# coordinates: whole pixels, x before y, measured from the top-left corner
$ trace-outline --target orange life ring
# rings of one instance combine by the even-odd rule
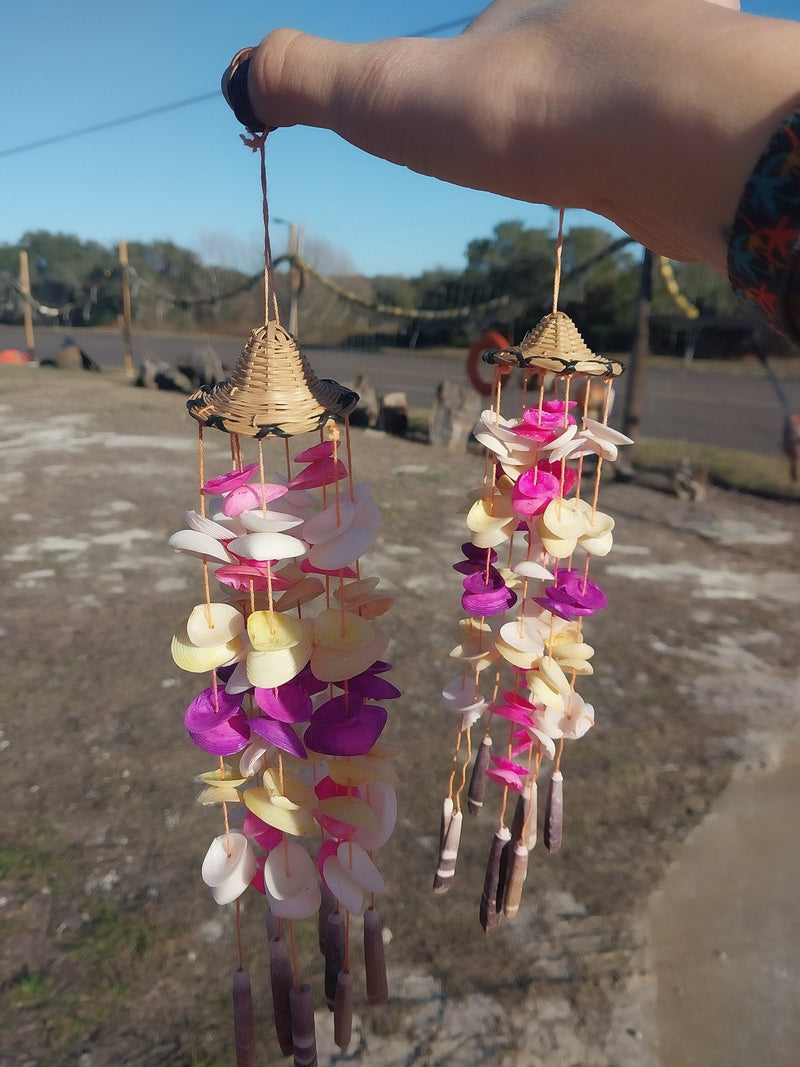
[[[501,349],[509,347],[509,341],[497,331],[489,330],[482,335],[471,347],[467,359],[467,374],[472,385],[480,395],[490,396],[492,391],[492,380],[483,378],[479,372],[479,368],[486,365],[482,363],[482,356],[485,351],[491,349]]]

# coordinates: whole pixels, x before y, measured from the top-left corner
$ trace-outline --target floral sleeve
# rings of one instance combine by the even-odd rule
[[[728,245],[728,275],[734,292],[755,310],[772,329],[795,343],[800,343],[800,105],[786,117],[758,161],[745,187],[734,221]]]

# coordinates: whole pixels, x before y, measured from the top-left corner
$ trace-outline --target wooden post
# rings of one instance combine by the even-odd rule
[[[299,331],[298,312],[298,297],[301,280],[301,273],[294,260],[299,254],[298,226],[291,222],[289,236],[290,276],[290,305],[288,329],[291,334],[296,337]]]
[[[649,327],[652,302],[654,257],[652,252],[645,248],[643,252],[635,327],[627,376],[627,387],[623,423],[623,432],[634,439],[634,444],[625,449],[624,466],[617,464],[617,470],[623,477],[631,474],[637,439],[641,427],[644,403],[645,383],[647,358],[649,354]]]
[[[122,301],[123,305],[122,324],[124,352],[124,362],[125,372],[129,377],[133,377],[131,304],[127,241],[119,241],[119,259],[122,275]]]
[[[27,353],[32,359],[34,355],[34,338],[32,314],[32,302],[29,267],[28,251],[20,250],[20,286],[23,296],[23,312]]]

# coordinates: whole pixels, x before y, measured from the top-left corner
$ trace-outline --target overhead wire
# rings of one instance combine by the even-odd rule
[[[0,148],[0,158],[4,158],[74,139],[83,136],[121,126],[208,101],[220,98],[220,91],[216,90],[141,111],[96,123],[8,148]],[[409,37],[426,37],[470,22],[477,15],[473,14],[406,34]]]

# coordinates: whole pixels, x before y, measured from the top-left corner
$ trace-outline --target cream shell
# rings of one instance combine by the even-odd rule
[[[194,645],[202,647],[213,647],[228,642],[241,634],[245,626],[245,621],[240,611],[233,605],[223,601],[197,605],[191,612],[186,623],[186,635]]]
[[[253,686],[264,688],[274,688],[296,677],[310,659],[313,636],[313,623],[302,619],[301,624],[303,632],[301,640],[291,647],[270,651],[253,650],[248,652],[246,662],[247,678]]]
[[[338,759],[328,758],[328,773],[332,780],[338,784],[345,785],[351,784],[358,787],[378,781],[385,781],[397,787],[400,783],[399,775],[388,760],[367,754],[367,755]]]
[[[369,805],[359,798],[344,796],[332,796],[321,801],[317,806],[317,810],[324,815],[345,823],[350,826],[367,830],[377,830],[379,824],[375,813]]]

